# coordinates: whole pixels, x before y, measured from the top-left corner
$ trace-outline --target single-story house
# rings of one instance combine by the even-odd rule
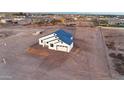
[[[63,30],[57,30],[57,31],[46,36],[44,36],[40,38],[39,39],[39,45],[42,45],[44,47],[48,47],[48,49],[57,50],[57,51],[70,52],[73,47],[73,38],[72,34]]]

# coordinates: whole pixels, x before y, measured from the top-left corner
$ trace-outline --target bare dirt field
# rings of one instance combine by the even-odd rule
[[[101,30],[103,33],[105,40],[106,45],[107,47],[108,59],[111,67],[112,77],[116,79],[124,79],[124,29],[122,28],[102,28]]]
[[[97,28],[85,27],[74,27],[76,28],[70,27],[63,27],[51,26],[45,27],[31,28],[24,26],[11,26],[13,27],[4,28],[0,28],[0,32],[6,32],[10,31],[13,33],[9,36],[4,38],[0,38],[0,79],[28,79],[41,79],[50,80],[48,79],[57,80],[65,79],[67,80],[88,79],[92,80],[93,79],[113,79],[112,76],[110,69],[109,63],[107,59],[105,47],[104,42],[101,31]],[[67,30],[73,33],[74,37],[74,47],[70,53],[66,53],[47,50],[43,49],[39,51],[49,51],[48,54],[46,53],[47,56],[41,55],[33,55],[26,51],[32,45],[38,42],[38,38],[53,32],[60,28],[63,29]],[[43,34],[35,35],[31,34],[36,32],[37,31],[43,31]]]

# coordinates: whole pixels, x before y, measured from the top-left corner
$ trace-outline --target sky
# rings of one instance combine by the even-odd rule
[[[120,13],[120,12],[122,12],[124,12],[124,0],[1,0],[0,5],[0,11],[3,12],[14,12],[14,11],[18,12],[22,11],[20,12],[74,12],[72,13],[77,12],[75,13],[80,12],[104,12],[105,15],[105,12],[119,12],[117,13],[112,13],[112,14],[124,14],[124,13]],[[110,15],[111,13],[109,13]]]
[[[46,13],[55,14],[90,14],[93,15],[91,14],[96,15],[124,15],[124,12],[48,12]]]

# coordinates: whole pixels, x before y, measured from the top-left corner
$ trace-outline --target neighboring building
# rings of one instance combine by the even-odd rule
[[[4,19],[2,19],[1,18],[0,23],[4,23],[4,24],[8,22]]]
[[[112,25],[119,24],[124,24],[124,19],[114,18],[108,18],[108,24]]]
[[[25,18],[25,19],[18,21],[17,21],[19,25],[26,25],[31,23],[33,21],[29,18]]]
[[[39,39],[39,45],[42,45],[44,47],[48,47],[48,49],[56,50],[59,51],[70,52],[73,47],[73,38],[72,34],[63,30],[59,30],[53,33],[43,37]]]
[[[6,24],[7,23],[12,23],[12,19],[10,18],[2,18],[0,21],[0,23]]]

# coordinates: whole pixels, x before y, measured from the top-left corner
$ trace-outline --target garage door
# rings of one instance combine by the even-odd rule
[[[56,50],[63,51],[67,52],[67,48],[68,50],[67,46],[63,46],[59,45],[55,48],[58,49]]]

